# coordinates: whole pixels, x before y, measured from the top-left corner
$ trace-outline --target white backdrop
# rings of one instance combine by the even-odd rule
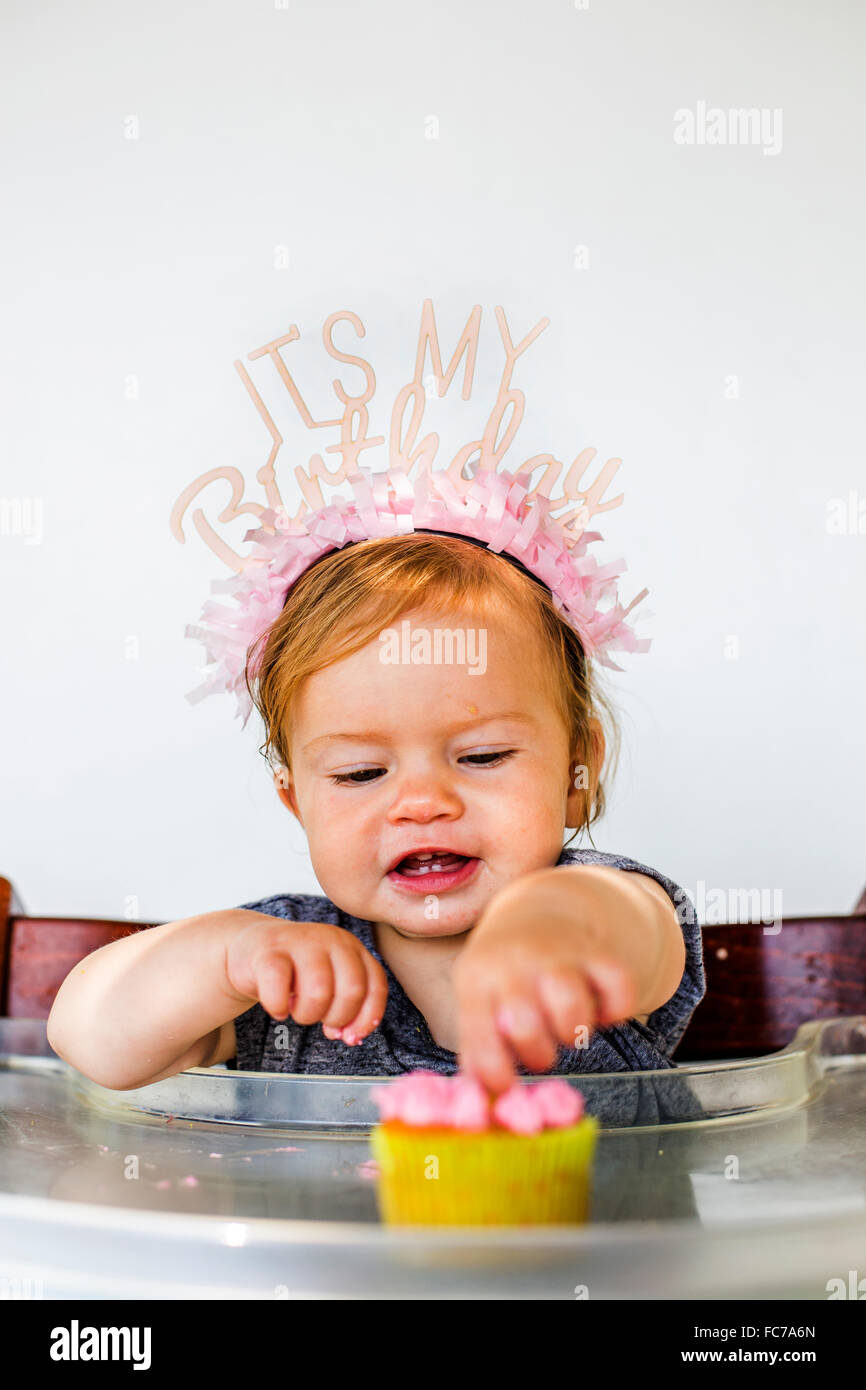
[[[431,402],[427,423],[458,443],[473,436],[501,364],[493,307],[503,304],[516,341],[544,315],[552,322],[516,370],[528,408],[510,463],[546,448],[567,461],[588,444],[624,461],[610,494],[625,490],[625,505],[600,519],[604,558],[627,558],[624,599],[648,585],[652,647],[609,681],[625,727],[624,761],[595,843],[661,869],[691,891],[781,890],[786,914],[850,909],[864,882],[864,634],[866,473],[862,448],[864,173],[862,152],[864,11],[851,3],[594,0],[479,0],[174,4],[2,3],[2,479],[2,856],[28,912],[166,920],[315,885],[302,836],[278,801],[262,758],[257,715],[242,733],[229,696],[190,706],[183,695],[201,681],[202,647],[182,635],[224,570],[187,525],[185,547],[169,534],[169,512],[182,487],[211,466],[238,465],[253,501],[270,442],[232,363],[298,325],[293,358],[313,414],[335,413],[320,326],[338,308],[359,313],[380,386],[370,432],[386,434],[392,394],[411,376],[422,301],[431,296],[448,358],[474,303],[483,306],[481,356],[471,408]],[[283,474],[329,440],[305,434],[284,406]],[[719,126],[713,111],[762,110],[764,127]],[[273,410],[279,393],[268,363],[246,363]],[[228,499],[226,486],[208,493],[211,520]]]

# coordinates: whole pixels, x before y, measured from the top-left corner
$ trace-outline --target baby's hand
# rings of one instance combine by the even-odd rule
[[[325,1035],[333,1040],[343,1034],[341,1040],[351,1045],[359,1042],[381,1022],[387,998],[387,979],[383,968],[349,931],[331,924],[288,921],[260,914],[260,920],[240,930],[225,953],[229,986],[243,995],[258,1000],[271,1016],[282,1021],[290,1015],[300,1025],[322,1022]]]
[[[593,1027],[631,1018],[637,1003],[637,985],[630,971],[619,961],[593,948],[591,935],[562,922],[535,921],[527,903],[513,895],[505,908],[492,903],[455,962],[452,974],[458,1009],[458,1046],[460,1069],[478,1078],[491,1092],[500,1093],[514,1083],[517,1060],[534,1073],[547,1071],[555,1064],[559,1044],[572,1048],[585,1046]]]

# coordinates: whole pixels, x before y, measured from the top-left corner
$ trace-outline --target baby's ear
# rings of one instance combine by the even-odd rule
[[[279,764],[274,773],[274,784],[278,795],[284,806],[291,811],[301,825],[303,824],[298,808],[295,791],[289,770],[284,765]]]

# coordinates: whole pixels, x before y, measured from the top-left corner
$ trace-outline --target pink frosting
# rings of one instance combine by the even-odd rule
[[[515,1085],[498,1097],[493,1106],[493,1114],[498,1123],[514,1132],[533,1133],[545,1128],[566,1127],[577,1123],[583,1115],[583,1095],[563,1080],[549,1080],[531,1085]]]
[[[551,1079],[532,1084],[517,1083],[492,1102],[480,1082],[465,1076],[448,1077],[423,1068],[406,1074],[387,1085],[371,1088],[370,1096],[378,1106],[381,1121],[396,1120],[415,1127],[443,1127],[477,1132],[498,1127],[522,1134],[536,1133],[545,1128],[566,1127],[577,1123],[584,1113],[583,1095],[564,1080]]]
[[[423,1127],[445,1126],[465,1130],[484,1130],[489,1125],[489,1102],[482,1085],[471,1078],[443,1076],[429,1070],[420,1069],[404,1075],[390,1085],[371,1088],[371,1097],[377,1103],[382,1121],[398,1120],[408,1125]]]

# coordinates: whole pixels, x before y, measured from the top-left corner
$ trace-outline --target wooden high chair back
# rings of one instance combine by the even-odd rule
[[[866,889],[851,915],[786,918],[775,935],[755,923],[703,927],[707,991],[674,1055],[677,1063],[756,1056],[779,1050],[791,1041],[800,1024],[815,1019],[866,1014]],[[83,957],[108,942],[158,924],[102,919],[27,917],[9,880],[0,876],[0,1017],[46,1019],[62,980]]]
[[[143,929],[142,923],[117,920],[27,916],[10,881],[0,875],[0,1017],[46,1019],[62,982],[75,965],[88,954],[111,941]]]
[[[678,1063],[755,1056],[779,1050],[791,1041],[800,1025],[811,1020],[866,1015],[866,888],[850,914],[783,918],[778,932],[767,932],[763,924],[752,923],[703,926],[702,932],[707,988],[673,1057]]]

